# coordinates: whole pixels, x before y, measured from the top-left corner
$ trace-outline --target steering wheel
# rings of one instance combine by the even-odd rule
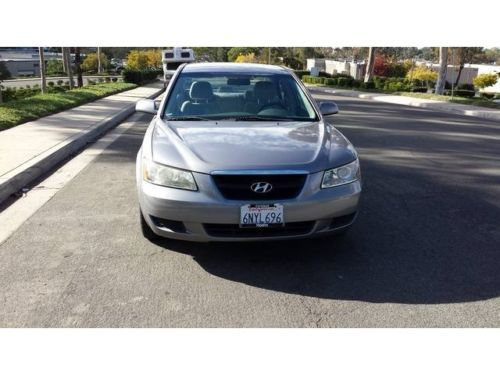
[[[282,104],[278,102],[273,102],[275,103],[269,103],[264,105],[260,108],[258,112],[260,112],[266,109],[271,108],[276,108],[281,109],[286,111],[287,109]]]

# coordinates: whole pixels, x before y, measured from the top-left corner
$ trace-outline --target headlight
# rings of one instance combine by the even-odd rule
[[[360,178],[360,173],[359,162],[357,158],[356,160],[350,163],[343,166],[325,171],[323,177],[321,188],[329,188],[350,183],[355,181]]]
[[[144,157],[142,165],[142,169],[143,179],[148,182],[158,185],[175,188],[189,190],[198,190],[192,173],[188,171],[183,170],[158,164]]]

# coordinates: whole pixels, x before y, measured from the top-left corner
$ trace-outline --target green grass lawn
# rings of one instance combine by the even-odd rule
[[[40,94],[27,98],[6,103],[0,104],[0,131],[44,116],[52,114],[77,106],[117,93],[135,88],[137,85],[129,83],[105,83],[85,87],[58,93],[44,94]]]
[[[317,84],[306,84],[309,86],[313,86],[329,88],[336,88],[346,90],[350,90],[363,92],[370,93],[377,93],[391,95],[395,95],[412,97],[424,99],[429,99],[438,101],[442,101],[460,104],[472,105],[496,109],[500,109],[500,103],[496,103],[490,100],[481,98],[467,98],[454,96],[452,100],[450,96],[423,93],[401,92],[388,92],[374,89],[368,90],[369,89],[356,88],[342,87],[332,86]]]

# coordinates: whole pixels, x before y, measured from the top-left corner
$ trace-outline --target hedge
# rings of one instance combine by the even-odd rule
[[[162,74],[162,69],[148,69],[140,70],[124,69],[122,72],[124,82],[129,83],[140,84],[151,81],[155,80],[158,76]]]

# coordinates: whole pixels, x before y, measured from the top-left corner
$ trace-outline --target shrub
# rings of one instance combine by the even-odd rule
[[[497,83],[498,79],[498,78],[497,74],[493,73],[490,74],[486,73],[485,74],[481,74],[474,78],[473,83],[474,81],[474,85],[480,88],[484,88],[495,85]]]
[[[104,78],[100,77],[99,76],[98,81],[99,83],[103,83],[104,82]]]
[[[410,84],[405,79],[401,78],[397,78],[393,77],[394,78],[389,78],[385,81],[384,86],[384,90],[387,91],[393,92],[398,91],[409,91],[410,89]]]
[[[384,77],[374,76],[373,81],[376,89],[381,90],[383,90],[385,85],[386,78]]]
[[[58,80],[57,83],[58,86],[62,86],[64,82],[62,81],[64,80]]]
[[[375,83],[373,81],[370,81],[366,82],[361,82],[361,83],[360,87],[366,89],[371,89],[369,90],[375,89]]]
[[[457,87],[458,90],[462,90],[475,91],[475,88],[473,84],[459,84]]]
[[[110,80],[112,80],[112,82],[117,82],[118,80],[118,78],[114,77]]]
[[[430,87],[432,85],[436,82],[438,77],[438,73],[424,65],[419,65],[414,68],[407,73],[406,77],[408,80],[421,82],[425,82],[426,86]]]
[[[325,85],[332,86],[336,86],[338,84],[338,80],[335,78],[325,78],[324,83]]]
[[[493,93],[481,92],[480,95],[482,98],[491,100],[491,99],[495,98],[495,94]]]
[[[97,53],[89,53],[85,58],[81,65],[81,67],[82,71],[87,72],[96,72],[98,69],[98,62]],[[109,62],[105,54],[101,53],[100,55],[101,59],[101,64],[103,69],[107,69],[109,66]]]
[[[352,87],[354,79],[354,78],[350,77],[339,77],[338,80],[338,86],[343,87]]]
[[[154,80],[163,72],[159,69],[146,69],[140,70],[126,69],[122,71],[123,81],[125,82],[139,84],[150,81]]]
[[[419,86],[415,86],[410,89],[411,92],[422,93],[427,93],[428,89],[427,87]]]
[[[146,51],[138,50],[132,50],[128,53],[127,58],[127,68],[134,70],[142,70],[150,68],[156,69],[160,69],[162,65],[161,58],[162,60],[161,51],[158,49],[151,49]]]
[[[462,97],[471,98],[475,96],[475,91],[462,89],[459,89],[454,91],[454,95]]]
[[[318,73],[319,77],[330,78],[332,77],[332,75],[326,72],[322,71],[321,71]]]
[[[47,82],[48,87],[54,87],[55,85],[56,84],[52,81],[48,81],[50,82]]]
[[[310,72],[306,70],[295,70],[294,72],[296,76],[300,79],[302,79],[303,76],[311,74],[310,73]]]
[[[352,87],[355,88],[360,88],[362,83],[364,83],[360,80],[358,80],[354,79],[352,82]]]
[[[111,82],[111,78],[109,77],[105,77],[105,82],[107,83]]]

